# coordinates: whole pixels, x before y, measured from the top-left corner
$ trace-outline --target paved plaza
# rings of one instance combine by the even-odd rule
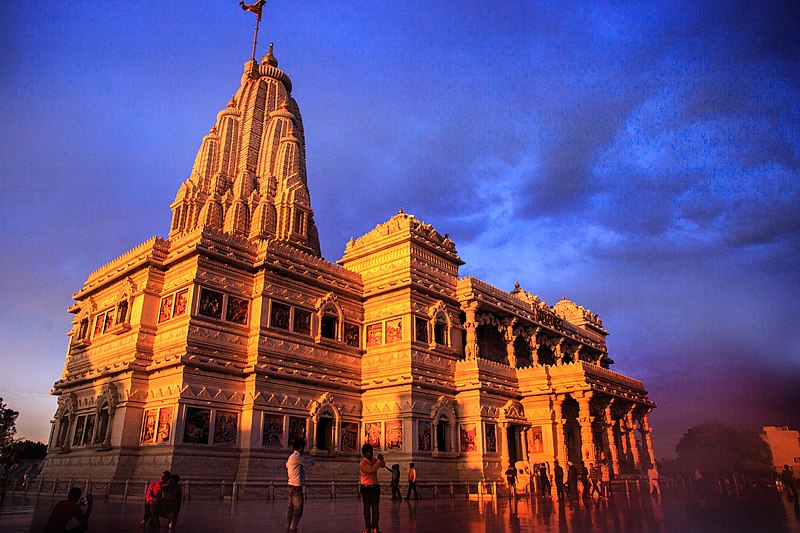
[[[618,495],[609,500],[596,500],[580,504],[570,501],[562,503],[536,498],[470,500],[465,497],[430,499],[398,503],[382,497],[380,523],[382,532],[492,532],[496,531],[591,532],[652,532],[656,533],[729,532],[800,532],[800,508],[771,491],[699,497],[690,491],[677,489],[658,499],[636,493]],[[262,501],[193,500],[185,502],[177,531],[281,532],[284,528],[286,499]],[[304,533],[325,532],[357,532],[363,529],[361,506],[356,498],[321,499],[308,499],[300,530]],[[0,513],[0,532],[41,531],[55,500],[44,497],[37,499],[9,495]],[[90,531],[139,532],[140,501],[97,500],[90,522]]]

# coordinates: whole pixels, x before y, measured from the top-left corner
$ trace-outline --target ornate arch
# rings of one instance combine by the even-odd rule
[[[437,400],[431,407],[430,413],[430,417],[433,424],[437,424],[439,420],[444,419],[448,421],[449,423],[454,425],[456,423],[455,402],[442,395]]]
[[[526,417],[523,405],[518,401],[513,399],[507,401],[499,411],[498,422],[504,423],[523,424],[527,424],[527,417]]]
[[[60,450],[65,453],[70,451],[70,444],[69,431],[78,408],[77,401],[77,396],[72,392],[58,397],[58,407],[55,414],[55,418],[57,425],[57,430],[55,433],[55,439],[54,446],[60,446]],[[64,423],[64,418],[67,421]]]
[[[100,394],[97,399],[95,412],[96,428],[94,439],[95,444],[99,441],[103,450],[107,450],[111,448],[110,442],[115,412],[119,399],[117,387],[111,382],[107,382],[103,386]],[[104,418],[103,410],[108,409],[108,413],[107,418]]]
[[[444,320],[445,324],[444,341],[441,345],[451,348],[451,335],[453,324],[453,319],[448,311],[446,304],[441,300],[437,300],[435,303],[428,307],[427,311],[428,321],[428,335],[430,348],[433,349],[438,344],[436,340],[436,327],[440,318]]]
[[[315,311],[318,327],[315,339],[318,343],[322,338],[321,334],[322,322],[323,318],[327,312],[332,312],[336,314],[337,320],[335,335],[336,340],[343,340],[344,311],[338,301],[336,294],[330,292],[315,301]]]
[[[326,417],[334,419],[332,450],[335,452],[339,450],[339,446],[341,419],[341,414],[339,409],[336,405],[332,394],[325,392],[316,400],[311,402],[309,412],[312,424],[312,430],[310,451],[317,452],[317,428],[321,418]]]
[[[320,396],[317,400],[311,402],[309,412],[310,416],[314,423],[318,422],[321,417],[325,416],[329,416],[335,419],[337,426],[340,422],[341,416],[339,409],[335,404],[333,395],[326,392]]]
[[[442,454],[450,455],[455,454],[458,431],[455,405],[455,401],[449,399],[442,395],[437,400],[431,407],[430,414],[432,425],[432,436],[433,444],[432,457],[436,457]],[[439,450],[438,437],[438,427],[441,421],[447,422],[449,431],[445,435],[445,450]]]

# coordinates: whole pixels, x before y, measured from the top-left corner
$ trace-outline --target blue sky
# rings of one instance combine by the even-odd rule
[[[349,237],[361,235],[402,208],[452,236],[466,264],[461,271],[510,291],[515,281],[552,304],[563,295],[599,313],[611,335],[607,341],[617,370],[642,379],[659,407],[652,416],[657,454],[667,457],[685,428],[707,420],[720,420],[745,429],[767,424],[800,426],[800,328],[797,323],[800,290],[800,8],[796,2],[645,2],[626,6],[615,2],[267,2],[257,56],[273,41],[280,67],[291,75],[306,127],[309,187],[326,259],[338,260]],[[236,89],[251,47],[253,19],[233,2],[41,2],[10,3],[0,21],[0,125],[2,277],[0,281],[0,396],[20,412],[19,434],[45,440],[56,401],[47,393],[62,371],[71,316],[65,310],[91,271],[153,235],[166,236],[175,192],[189,173],[199,142]]]

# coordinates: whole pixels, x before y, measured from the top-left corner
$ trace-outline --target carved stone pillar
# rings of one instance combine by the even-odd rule
[[[563,364],[564,351],[563,346],[565,338],[561,337],[556,341],[551,343],[552,348],[555,360],[555,364],[558,365]]]
[[[510,463],[508,440],[508,423],[502,422],[497,425],[499,431],[498,440],[500,447],[501,466],[503,470],[507,469]]]
[[[556,394],[551,397],[551,402],[553,414],[552,426],[553,442],[553,458],[559,460],[560,464],[566,466],[565,434],[563,430],[562,409],[561,399]]]
[[[645,449],[648,457],[648,465],[654,465],[655,463],[654,451],[652,445],[651,432],[652,434],[652,428],[649,423],[649,418],[646,413],[641,419],[640,426],[643,440],[645,445]]]
[[[316,417],[311,417],[310,422],[310,428],[308,432],[308,436],[307,443],[309,446],[309,453],[316,453],[317,449],[316,444],[316,440],[317,422]]]
[[[614,433],[614,423],[611,412],[611,405],[609,404],[604,411],[605,433],[606,434],[607,444],[610,455],[609,461],[612,463],[609,465],[615,475],[619,475],[619,456]]]
[[[529,462],[528,447],[528,427],[520,427],[520,436],[522,452],[522,457],[525,462]]]
[[[538,334],[541,330],[541,327],[536,327],[529,331],[529,346],[532,364],[541,364],[539,360],[539,349],[541,344],[538,338]]]
[[[514,342],[516,338],[513,331],[517,321],[516,317],[508,322],[504,322],[504,339],[506,344],[507,360],[509,365],[513,368],[517,368],[517,360],[515,350]]]
[[[466,313],[465,321],[463,325],[466,331],[465,358],[469,360],[475,360],[479,355],[479,348],[477,340],[477,330],[478,324],[476,320],[476,313],[479,307],[479,302],[472,301],[462,306],[462,310]]]
[[[577,398],[579,405],[579,420],[581,431],[581,456],[584,461],[594,461],[595,457],[595,449],[592,428],[593,418],[590,411],[590,404],[592,393],[587,391],[582,396]]]
[[[632,408],[625,417],[627,426],[627,430],[626,434],[629,440],[628,445],[634,465],[637,470],[641,470],[641,466],[638,447],[635,435],[635,428],[632,410]]]

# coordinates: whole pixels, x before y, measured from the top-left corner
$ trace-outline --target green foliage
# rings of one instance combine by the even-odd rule
[[[770,449],[757,431],[739,431],[725,424],[711,422],[699,425],[689,429],[680,440],[676,447],[677,458],[672,466],[676,471],[690,472],[698,468],[703,472],[714,473],[737,472],[753,472],[770,471],[772,467],[772,459]]]
[[[2,461],[6,463],[18,463],[27,460],[40,460],[45,458],[47,451],[47,445],[42,442],[27,440],[18,440],[14,442],[3,453]]]
[[[19,414],[18,412],[8,408],[4,402],[2,397],[0,397],[0,453],[5,452],[6,448],[12,444],[16,433],[16,420]]]

